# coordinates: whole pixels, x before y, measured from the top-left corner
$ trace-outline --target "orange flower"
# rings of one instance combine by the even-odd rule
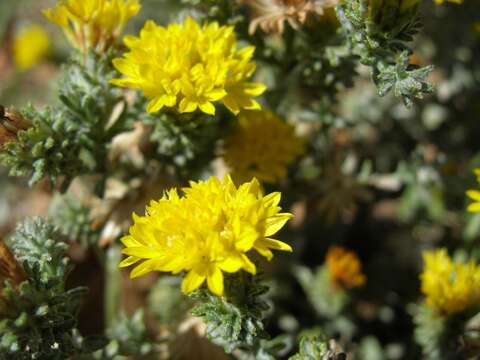
[[[352,288],[361,286],[366,282],[366,278],[361,269],[362,265],[357,255],[353,252],[338,246],[334,246],[329,249],[326,258],[326,262],[332,284],[337,287],[348,288]]]

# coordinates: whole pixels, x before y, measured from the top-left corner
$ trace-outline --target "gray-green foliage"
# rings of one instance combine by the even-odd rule
[[[67,247],[65,243],[58,240],[59,235],[53,225],[40,218],[32,218],[20,223],[8,241],[17,261],[22,265],[28,278],[15,289],[8,281],[2,295],[5,300],[11,307],[10,312],[12,316],[0,320],[0,359],[63,359],[76,354],[90,353],[103,345],[103,340],[99,338],[82,338],[76,329],[78,311],[83,296],[87,290],[82,287],[67,290],[65,286],[66,279],[71,268],[68,260],[65,255]]]
[[[86,247],[94,245],[98,241],[99,235],[99,231],[92,228],[92,222],[90,216],[91,209],[81,203],[82,202],[73,196],[68,194],[64,195],[56,194],[54,197],[50,206],[49,212],[53,223],[58,227],[59,231],[63,236],[71,241],[74,241]]]
[[[157,281],[149,293],[148,302],[150,312],[153,314],[160,324],[165,325],[172,325],[176,324],[183,319],[192,305],[188,298],[182,295],[180,291],[180,280],[178,277],[162,275]]]
[[[63,110],[48,107],[42,110],[35,110],[32,106],[23,110],[23,115],[33,123],[32,127],[27,130],[18,132],[18,140],[6,144],[0,156],[0,160],[9,168],[10,176],[30,176],[30,186],[46,177],[54,184],[61,175],[70,178],[86,170],[85,164],[78,160],[78,149],[75,137],[80,125],[70,122]]]
[[[228,0],[181,0],[181,3],[187,6],[193,7],[199,11],[205,18],[211,21],[213,20],[218,21],[222,23],[227,23],[232,25],[241,23],[246,18],[240,12],[241,7],[240,2]]]
[[[155,343],[148,333],[145,324],[144,313],[142,309],[138,310],[130,317],[122,313],[119,316],[113,327],[107,330],[107,335],[110,341],[105,347],[94,355],[95,359],[108,360],[113,359],[117,360],[124,359],[128,357],[143,358],[141,359],[153,358],[155,351]]]
[[[299,352],[288,359],[291,360],[344,360],[347,358],[345,353],[329,349],[328,343],[326,339],[322,337],[318,336],[305,336],[301,338],[299,348]]]
[[[414,336],[416,341],[422,348],[425,359],[432,360],[451,360],[463,358],[459,351],[460,347],[459,341],[460,335],[464,333],[465,319],[463,316],[445,316],[437,312],[426,305],[420,305],[415,308],[414,318],[414,322],[416,326]]]
[[[168,164],[174,167],[176,173],[192,176],[191,174],[203,169],[208,164],[214,159],[217,141],[228,128],[229,121],[223,121],[221,113],[214,117],[201,114],[181,114],[173,112],[164,112],[156,114],[146,114],[142,116],[142,121],[147,125],[151,127],[151,132],[150,139],[152,143],[153,151],[147,152],[147,156],[157,160],[164,165]]]
[[[412,41],[420,26],[417,13],[418,4],[403,10],[401,1],[378,2],[365,0],[354,0],[341,3],[337,8],[337,15],[348,37],[354,52],[360,57],[361,63],[370,67],[373,80],[377,87],[379,95],[383,96],[392,90],[397,97],[402,97],[406,105],[411,105],[415,98],[420,98],[433,91],[432,85],[427,82],[427,77],[433,69],[432,65],[421,68],[410,63],[410,56],[412,52],[407,43]]]
[[[9,142],[1,154],[0,160],[9,167],[11,176],[29,176],[31,185],[46,177],[54,185],[62,177],[65,190],[73,178],[79,175],[107,172],[107,154],[108,146],[113,137],[127,128],[128,113],[120,90],[108,83],[116,75],[111,65],[112,53],[101,56],[89,54],[83,58],[77,53],[78,58],[72,59],[65,68],[59,92],[59,104],[40,110],[29,107],[23,111],[24,116],[34,124],[30,129],[19,132],[17,141]]]
[[[193,315],[202,318],[206,325],[206,335],[211,341],[225,349],[229,353],[236,349],[254,357],[261,348],[260,341],[269,337],[264,329],[263,320],[263,314],[269,307],[264,298],[268,288],[260,284],[258,278],[244,273],[239,273],[232,275],[225,279],[225,288],[227,292],[224,297],[219,297],[210,293],[207,289],[200,289],[192,294],[192,299],[198,302],[192,311]]]
[[[339,316],[347,304],[349,300],[348,294],[343,289],[336,289],[332,287],[329,276],[327,267],[318,267],[314,273],[308,268],[298,266],[295,271],[295,274],[300,284],[307,295],[309,301],[317,313],[321,316],[329,318],[335,318]]]

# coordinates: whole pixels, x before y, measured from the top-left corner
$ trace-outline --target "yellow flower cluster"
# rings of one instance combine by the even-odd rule
[[[226,163],[232,171],[234,180],[241,182],[255,177],[263,182],[273,183],[285,177],[288,165],[297,157],[304,152],[304,141],[295,134],[295,128],[283,121],[274,114],[267,111],[245,111],[240,114],[236,131],[225,142],[224,158]]]
[[[141,262],[131,273],[132,278],[154,271],[178,273],[183,272],[187,273],[182,282],[182,291],[187,294],[198,288],[206,281],[211,292],[217,295],[222,295],[224,291],[223,272],[234,273],[242,269],[252,274],[256,274],[256,266],[245,254],[251,250],[255,250],[269,260],[274,256],[271,250],[293,251],[290,246],[280,241],[270,238],[282,228],[292,215],[288,213],[280,213],[281,209],[278,205],[281,197],[280,193],[274,193],[264,196],[258,183],[255,179],[236,188],[230,177],[226,176],[222,182],[213,176],[206,181],[191,182],[189,187],[183,189],[184,197],[179,196],[176,189],[169,190],[159,201],[154,201],[147,207],[145,216],[133,215],[134,224],[122,241],[125,246],[123,253],[128,256],[119,266],[126,267]]]
[[[467,206],[467,211],[472,212],[480,212],[480,192],[479,190],[475,190],[471,189],[473,190],[468,190],[466,193],[468,197],[474,201],[473,203],[469,204],[468,208]],[[474,169],[474,171],[478,182],[480,183],[480,168]]]
[[[426,298],[426,304],[439,312],[447,314],[452,314],[461,312],[474,305],[480,305],[480,267],[473,261],[466,263],[453,262],[444,248],[438,250],[428,251],[423,255],[425,264],[423,272],[420,277],[421,281],[421,289]]]
[[[59,0],[55,7],[44,11],[44,15],[53,23],[61,27],[70,43],[76,48],[83,52],[92,49],[97,52],[104,52],[122,32],[127,22],[140,11],[140,5],[138,0]]]
[[[213,115],[215,111],[214,103],[220,101],[236,115],[241,109],[259,109],[260,105],[251,97],[261,95],[266,89],[265,85],[246,81],[254,74],[256,66],[251,60],[255,48],[251,46],[238,49],[233,26],[220,26],[215,22],[201,26],[191,18],[187,18],[183,24],[171,24],[167,27],[158,26],[152,21],[147,22],[138,37],[128,36],[124,41],[130,51],[122,57],[114,60],[114,65],[125,77],[121,79],[115,79],[111,82],[119,86],[143,90],[144,94],[151,99],[147,107],[147,112],[158,112],[164,107],[177,107],[181,113],[193,112],[198,109],[207,114]]]
[[[362,265],[360,260],[355,253],[339,246],[333,246],[328,251],[326,258],[326,263],[332,284],[337,287],[344,288],[352,288],[361,286],[366,282],[366,278],[362,271]]]
[[[22,29],[15,35],[13,43],[13,59],[16,66],[20,71],[25,71],[31,68],[43,60],[49,52],[50,46],[49,34],[46,32],[44,28],[38,25],[31,25]]]

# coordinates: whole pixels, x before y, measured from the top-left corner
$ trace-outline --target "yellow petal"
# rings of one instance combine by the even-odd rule
[[[155,260],[156,259],[151,259],[146,261],[145,261],[133,269],[130,274],[130,278],[133,279],[141,276],[145,274],[154,270]]]
[[[211,270],[207,278],[207,282],[209,290],[214,294],[218,296],[222,296],[224,291],[223,274],[221,270],[217,267],[216,266],[211,268]]]
[[[253,96],[258,96],[262,94],[266,91],[267,88],[266,85],[265,85],[261,83],[245,83],[243,89],[244,89],[244,93]]]
[[[160,111],[163,107],[165,105],[162,97],[156,97],[148,103],[147,108],[147,112],[151,113]]]
[[[228,95],[222,99],[223,104],[234,114],[237,115],[240,111],[240,109],[238,105],[233,96],[230,96]]]
[[[243,267],[244,270],[254,275],[256,274],[256,267],[254,263],[244,254],[242,254],[242,259],[244,264]]]
[[[244,264],[242,258],[239,256],[230,256],[224,261],[219,264],[220,269],[224,271],[229,273],[233,273],[238,271],[242,268]]]
[[[140,261],[140,258],[132,256],[129,256],[123,260],[119,265],[120,268],[127,267],[134,264],[139,261]]]
[[[214,115],[215,113],[215,106],[210,102],[205,102],[199,105],[200,109],[200,110],[209,115]]]
[[[476,190],[468,190],[466,193],[467,196],[476,201],[480,201],[480,191]]]
[[[468,212],[480,212],[480,202],[475,202],[477,203],[473,203],[468,206],[467,209]]]
[[[194,111],[197,109],[198,105],[197,103],[190,101],[185,98],[181,100],[179,107],[180,112],[183,113],[189,113]]]
[[[131,256],[135,256],[141,258],[153,258],[162,256],[163,252],[159,251],[159,250],[146,247],[142,246],[134,246],[136,247],[132,247],[124,248],[122,251],[123,254]]]
[[[258,241],[257,241],[254,247],[254,248],[259,254],[263,256],[269,261],[273,258],[273,253],[262,243]]]
[[[208,92],[207,95],[210,101],[216,101],[220,100],[226,96],[227,94],[227,92],[223,89],[216,89],[218,90],[213,90]]]
[[[274,192],[272,193],[267,195],[263,198],[264,206],[268,208],[275,207],[278,205],[281,199],[281,193],[279,192]]]
[[[181,285],[182,292],[185,294],[191,293],[193,291],[197,289],[202,285],[205,280],[205,276],[198,273],[193,270],[191,270],[184,278]]]
[[[291,219],[293,215],[288,213],[281,213],[274,216],[270,217],[266,219],[266,225],[265,236],[267,237],[272,235],[276,233],[285,225],[287,221]]]
[[[282,251],[292,252],[293,250],[291,246],[286,243],[273,239],[267,238],[261,241],[265,246],[271,249]]]

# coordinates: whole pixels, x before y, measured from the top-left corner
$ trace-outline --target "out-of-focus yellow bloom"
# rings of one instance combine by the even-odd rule
[[[339,246],[333,246],[328,251],[326,258],[326,263],[332,284],[337,287],[346,288],[352,288],[362,286],[366,282],[366,278],[362,271],[362,265],[360,260],[355,253]]]
[[[140,5],[138,0],[59,0],[55,7],[44,11],[44,15],[53,23],[61,27],[70,43],[76,48],[83,52],[92,49],[97,52],[104,52],[122,32],[127,22],[140,11]]]
[[[48,54],[50,47],[49,35],[44,28],[38,25],[30,25],[24,28],[23,28],[15,35],[13,43],[13,59],[16,66],[20,71],[25,71],[40,63]]]
[[[480,212],[480,191],[471,189],[466,192],[467,196],[475,202],[473,202],[467,206],[467,211],[472,212]],[[480,184],[480,168],[474,169],[474,171],[477,178],[477,182],[479,182]]]
[[[461,263],[453,262],[445,249],[440,249],[425,252],[423,256],[425,264],[423,272],[420,276],[421,282],[421,289],[426,298],[426,304],[441,313],[450,314],[461,312],[473,305],[480,305],[480,267],[473,260],[467,263]]]
[[[123,253],[128,256],[119,266],[125,267],[141,262],[131,273],[132,278],[154,271],[178,273],[183,271],[187,273],[182,282],[182,291],[187,294],[198,288],[206,281],[211,292],[217,295],[222,295],[224,291],[223,272],[234,273],[242,269],[252,274],[256,274],[256,267],[245,254],[251,250],[255,250],[270,261],[273,256],[272,250],[293,251],[290,246],[271,237],[282,228],[292,215],[288,213],[281,213],[279,192],[264,196],[258,183],[255,179],[237,188],[228,175],[222,182],[213,176],[206,181],[191,182],[189,187],[183,189],[184,197],[179,196],[175,189],[170,190],[158,201],[154,201],[147,207],[145,216],[133,215],[134,224],[122,241],[125,246]]]
[[[246,81],[254,74],[256,66],[251,60],[254,52],[254,46],[249,46],[238,50],[233,26],[220,26],[215,22],[201,26],[191,18],[187,18],[183,24],[171,24],[167,27],[158,26],[152,21],[147,22],[138,37],[128,36],[124,41],[130,51],[121,58],[114,59],[113,65],[126,77],[119,79],[115,79],[111,82],[119,86],[140,89],[151,99],[147,107],[147,112],[158,112],[164,107],[176,107],[180,113],[193,112],[198,109],[207,114],[213,115],[215,111],[214,103],[221,101],[231,111],[236,114],[242,109],[259,109],[260,105],[252,98],[263,93],[266,89],[265,85]]]
[[[240,113],[239,122],[235,131],[225,142],[224,159],[231,170],[234,181],[243,182],[254,177],[263,182],[273,183],[285,177],[288,165],[304,151],[304,141],[295,134],[295,128],[283,121],[274,114],[268,111],[248,111]]]
[[[439,5],[444,4],[442,3],[448,2],[458,4],[462,4],[463,2],[463,0],[435,0],[435,3]]]

